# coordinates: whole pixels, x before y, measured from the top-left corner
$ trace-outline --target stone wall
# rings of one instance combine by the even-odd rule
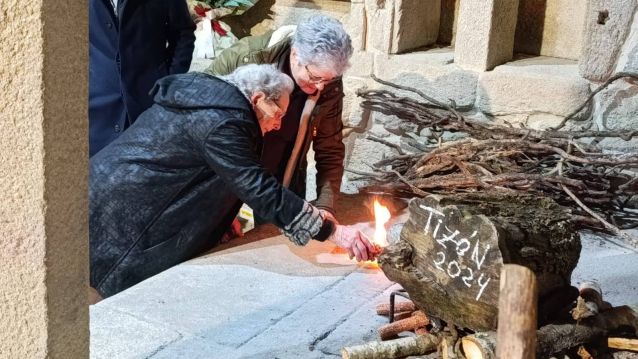
[[[89,358],[88,303],[87,299],[88,277],[88,123],[87,118],[88,86],[88,5],[86,1],[35,0],[27,4],[17,0],[0,1],[0,80],[3,92],[0,98],[0,184],[2,191],[0,210],[0,358]]]
[[[583,31],[585,23],[585,13],[587,9],[587,1],[579,0],[519,0],[519,4],[514,51],[520,53],[564,58],[576,60],[580,58]]]
[[[440,15],[437,41],[426,48],[408,52],[394,51],[392,34],[412,31],[409,22],[396,24],[392,16],[402,4],[401,0],[365,1],[353,1],[349,18],[345,21],[356,45],[351,67],[344,77],[346,92],[344,118],[347,154],[346,167],[361,171],[370,171],[369,165],[379,158],[396,154],[396,149],[365,139],[369,133],[410,150],[408,143],[415,140],[423,144],[432,143],[433,139],[428,131],[418,133],[395,117],[362,111],[355,93],[357,89],[375,88],[380,86],[370,79],[370,74],[406,86],[410,86],[440,100],[452,103],[466,116],[487,121],[507,122],[512,125],[541,129],[555,125],[587,99],[593,90],[614,74],[622,71],[638,73],[638,3],[634,0],[519,0],[518,6],[504,6],[500,1],[444,0],[429,7],[422,3],[421,16]],[[597,96],[567,127],[572,128],[591,126],[598,129],[631,130],[638,128],[638,81],[619,80]],[[600,144],[611,150],[634,149],[638,141],[606,140]],[[360,185],[355,175],[346,173],[342,191],[355,192]],[[392,31],[383,28],[384,21]]]

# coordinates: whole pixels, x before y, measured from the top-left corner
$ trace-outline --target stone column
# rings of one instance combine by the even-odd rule
[[[585,31],[583,37],[582,57],[579,66],[581,76],[590,80],[602,82],[608,79],[613,73],[624,43],[630,33],[633,18],[638,8],[638,2],[634,0],[589,0],[586,15]]]
[[[455,43],[455,62],[463,68],[480,71],[489,70],[512,59],[519,0],[461,0]]]
[[[365,0],[365,8],[367,19],[367,50],[373,49],[382,53],[393,54],[404,52],[420,47],[432,44],[437,40],[439,33],[441,6],[441,0]]]
[[[0,358],[87,358],[89,353],[88,305],[87,298],[88,272],[88,200],[87,196],[88,148],[87,141],[88,1],[52,0],[34,0],[27,4],[18,0],[2,0],[0,5],[0,81],[3,90],[0,99],[0,186],[2,193],[0,204],[0,328]]]

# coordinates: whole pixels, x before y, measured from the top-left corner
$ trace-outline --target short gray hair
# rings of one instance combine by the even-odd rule
[[[277,69],[271,64],[264,64],[262,65],[252,64],[237,67],[231,74],[224,76],[220,76],[220,78],[234,85],[249,99],[254,94],[258,92],[263,92],[268,99],[275,100],[279,99],[284,93],[289,94],[294,90],[294,83],[291,78]]]
[[[348,35],[339,21],[333,18],[323,15],[315,15],[303,21],[298,25],[292,41],[292,47],[296,49],[299,60],[303,65],[313,64],[317,66],[334,68],[340,76],[349,66],[348,61],[353,52],[350,36]]]

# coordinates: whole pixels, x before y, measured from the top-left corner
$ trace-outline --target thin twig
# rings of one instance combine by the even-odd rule
[[[379,138],[368,134],[365,138],[369,140],[383,144],[387,146],[395,149],[400,155],[404,155],[405,153],[402,148],[398,145],[388,141]]]
[[[566,122],[581,111],[592,99],[598,93],[609,86],[610,84],[619,79],[628,77],[631,78],[638,79],[638,74],[625,72],[620,72],[610,78],[604,83],[591,93],[585,102],[562,120],[560,124],[550,129],[555,131],[560,129],[565,126]]]
[[[604,225],[605,229],[606,228],[616,235],[621,237],[627,241],[628,243],[638,249],[638,239],[634,238],[626,233],[621,231],[619,228],[608,222],[588,207],[582,202],[577,198],[575,194],[562,184],[561,183],[561,187],[565,193],[585,211]]]

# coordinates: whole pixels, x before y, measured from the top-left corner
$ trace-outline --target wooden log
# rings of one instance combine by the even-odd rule
[[[402,285],[418,308],[430,315],[476,331],[496,330],[498,311],[498,292],[501,268],[505,264],[518,264],[529,268],[536,274],[539,297],[570,285],[572,272],[578,261],[581,246],[578,234],[571,221],[569,211],[547,198],[523,195],[484,198],[479,195],[457,196],[444,196],[433,195],[411,200],[409,206],[409,218],[402,230],[399,241],[385,248],[379,259],[382,269],[388,278]]]
[[[394,307],[395,315],[400,312],[412,312],[417,310],[415,304],[411,301],[396,301]],[[389,303],[384,303],[376,305],[376,313],[379,315],[383,315],[388,316],[390,312],[390,307]]]
[[[458,339],[457,337],[449,336],[451,335],[441,336],[437,349],[439,356],[439,358],[444,359],[456,359],[458,358],[457,354],[455,350],[455,346]]]
[[[435,335],[428,334],[426,335],[409,337],[386,341],[377,341],[350,347],[344,347],[341,351],[343,359],[391,359],[400,358],[412,355],[424,355],[436,350],[439,340]]]
[[[610,309],[611,305],[603,300],[602,291],[597,283],[588,281],[585,281],[579,285],[579,295],[576,306],[571,312],[572,318],[577,321],[579,321],[585,318],[596,316],[600,311]]]
[[[536,354],[538,358],[548,358],[553,354],[560,352],[567,349],[574,348],[586,343],[590,343],[596,345],[600,345],[606,331],[597,327],[590,327],[582,325],[566,324],[560,325],[548,325],[539,329],[537,333],[537,347]]]
[[[537,330],[536,358],[548,358],[553,354],[585,344],[590,344],[594,346],[603,347],[607,344],[606,337],[611,333],[622,331],[636,336],[638,325],[638,314],[627,306],[619,306],[603,311],[597,316],[582,320],[580,324],[574,324],[546,325]],[[472,334],[462,339],[462,345],[466,358],[470,359],[479,358],[490,358],[495,357],[494,350],[496,346],[496,333],[491,331]]]
[[[534,273],[527,268],[517,265],[508,264],[503,266],[500,279],[499,307],[497,339],[497,358],[534,359],[535,355],[537,315],[537,285]]]
[[[419,328],[427,326],[429,323],[427,316],[421,311],[416,311],[408,318],[403,319],[384,325],[378,329],[378,333],[382,341],[393,338],[402,332],[409,331],[413,331]]]
[[[594,358],[584,346],[580,346],[578,349],[577,353],[580,357],[582,359],[594,359]]]
[[[638,339],[618,338],[614,337],[610,337],[608,340],[608,347],[613,349],[633,351],[638,351]]]
[[[494,332],[481,332],[466,336],[461,339],[461,344],[464,354],[467,359],[495,359],[496,345],[496,336]]]
[[[633,337],[638,336],[638,313],[629,306],[618,306],[603,311],[597,316],[583,320],[581,324],[603,328],[604,330],[612,335],[617,334],[625,334]]]

